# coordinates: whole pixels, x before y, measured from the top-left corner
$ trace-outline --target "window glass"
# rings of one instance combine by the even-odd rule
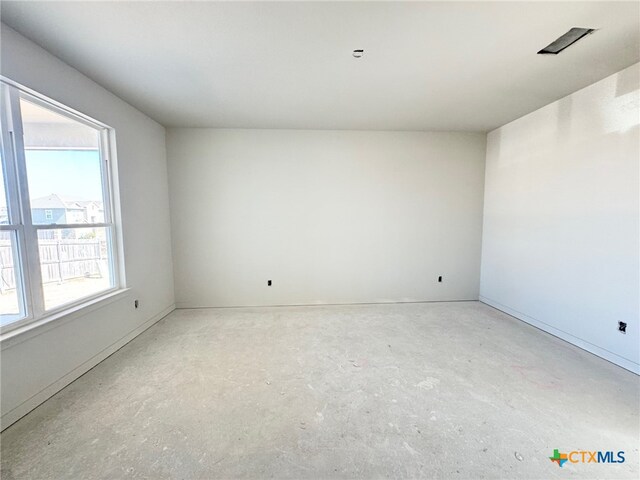
[[[17,244],[17,230],[14,228],[9,230],[0,230],[0,325],[11,323],[24,317],[25,313],[23,301],[23,285],[20,278]],[[0,225],[9,226],[12,220],[8,211],[7,180],[5,173],[5,163],[2,155],[3,151],[0,147]]]
[[[23,316],[19,295],[19,286],[16,280],[16,249],[15,232],[11,231],[0,231],[0,318],[3,325],[10,323]]]
[[[41,266],[42,282],[44,294],[45,308],[49,310],[108,289],[113,286],[110,269],[111,259],[109,244],[109,229],[104,227],[94,228],[48,229],[38,231],[38,243]]]
[[[103,203],[104,199],[99,138],[100,131],[76,120],[30,102],[23,98],[20,102],[23,123],[24,145],[31,210],[33,224],[71,224],[104,223]]]

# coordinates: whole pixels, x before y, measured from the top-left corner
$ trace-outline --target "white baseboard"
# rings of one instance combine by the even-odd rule
[[[294,307],[320,307],[343,306],[387,305],[426,303],[441,303],[464,302],[475,302],[479,299],[475,297],[466,299],[464,298],[444,299],[430,300],[412,299],[394,300],[374,300],[362,302],[340,302],[336,303],[326,302],[304,303],[274,304],[258,304],[236,305],[219,305],[201,304],[190,302],[176,302],[176,309],[230,309],[253,308],[271,308]]]
[[[479,300],[484,303],[503,312],[565,341],[634,373],[640,376],[640,364],[634,362],[563,331],[502,304],[486,297],[480,296]]]
[[[2,415],[0,421],[1,429],[4,430],[71,383],[95,366],[125,345],[137,336],[166,316],[175,309],[175,305],[171,305],[151,318],[135,329],[120,339],[65,375],[8,412]]]

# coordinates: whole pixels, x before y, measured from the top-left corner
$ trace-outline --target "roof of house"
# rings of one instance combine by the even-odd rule
[[[96,204],[101,207],[101,202],[92,200],[87,200],[68,197],[64,197],[54,193],[47,196],[36,198],[31,200],[31,207],[34,209],[55,209],[78,210],[82,210],[86,208],[86,206],[92,203]]]
[[[67,207],[64,201],[56,194],[51,194],[47,196],[31,199],[31,208],[56,209],[66,209]]]

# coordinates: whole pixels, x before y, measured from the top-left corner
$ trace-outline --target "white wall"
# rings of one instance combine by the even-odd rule
[[[187,307],[444,300],[470,300],[478,298],[482,203],[486,135],[482,134],[448,133],[264,130],[167,129],[167,146],[171,199],[172,233],[177,306]],[[437,276],[443,275],[443,283],[437,283]],[[268,278],[275,283],[267,288]]]
[[[0,361],[2,428],[6,427],[144,329],[173,309],[174,302],[164,128],[3,24],[1,28],[1,74],[109,125],[116,130],[117,152],[127,286],[131,288],[130,293],[23,335],[2,341]],[[133,299],[140,299],[140,309],[134,310]]]
[[[639,217],[640,113],[639,109],[640,63],[618,73],[498,129],[488,134],[482,259],[481,300],[635,372],[639,372]],[[628,333],[623,335],[617,331],[618,320],[628,323]]]

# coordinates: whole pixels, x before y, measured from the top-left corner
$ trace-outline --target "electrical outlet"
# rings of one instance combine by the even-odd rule
[[[618,322],[618,329],[621,333],[626,334],[626,330],[627,324],[624,322],[620,322],[622,321]]]
[[[136,298],[136,300],[134,300],[134,308],[137,309],[139,308],[139,302]]]
[[[267,283],[268,286],[272,286],[272,280],[268,280]]]

